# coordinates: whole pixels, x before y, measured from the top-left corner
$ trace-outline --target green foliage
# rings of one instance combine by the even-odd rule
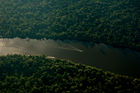
[[[39,38],[64,39],[70,39],[83,41],[100,42],[105,43],[116,46],[133,48],[134,49],[140,49],[139,38],[140,20],[140,8],[140,4],[138,0],[0,0],[0,37],[11,38],[16,37],[27,38],[25,37],[41,39]]]
[[[101,70],[94,67],[74,63],[70,61],[54,59],[48,59],[44,56],[27,56],[13,55],[10,55],[6,56],[1,56],[0,59],[0,93],[138,93],[140,90],[140,79],[131,77],[114,74],[109,72],[105,72]]]

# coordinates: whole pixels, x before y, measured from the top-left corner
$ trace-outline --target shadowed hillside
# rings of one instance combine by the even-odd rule
[[[119,75],[108,72],[105,72],[101,70],[91,66],[81,65],[83,64],[77,64],[70,61],[54,59],[48,59],[44,56],[27,56],[13,55],[10,55],[6,56],[1,56],[0,59],[0,93],[138,93],[140,90],[140,79],[124,76]]]

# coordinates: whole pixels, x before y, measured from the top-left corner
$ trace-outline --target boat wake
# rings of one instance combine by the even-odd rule
[[[68,47],[69,48],[63,47],[58,47],[59,49],[70,50],[79,52],[83,52],[84,51],[80,49],[72,46],[70,48]]]

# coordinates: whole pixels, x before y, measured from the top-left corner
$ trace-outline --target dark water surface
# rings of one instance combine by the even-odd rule
[[[60,58],[64,58],[69,59],[76,62],[91,65],[100,68],[106,71],[109,71],[122,74],[133,75],[140,75],[140,52],[133,51],[129,49],[114,48],[110,46],[108,46],[104,44],[93,44],[80,42],[72,41],[63,41],[45,40],[27,39],[23,39],[16,38],[12,39],[0,39],[0,55],[15,54],[35,55],[41,55],[52,56]]]

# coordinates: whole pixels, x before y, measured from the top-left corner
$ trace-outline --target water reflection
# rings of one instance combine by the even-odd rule
[[[87,43],[72,41],[62,41],[56,40],[58,41],[50,40],[45,40],[27,39],[22,39],[16,38],[14,39],[0,39],[0,55],[14,54],[33,55],[43,55],[52,56],[60,58],[64,58],[68,59],[85,64],[91,65],[107,70],[118,73],[126,74],[130,74],[136,75],[140,74],[140,53],[138,52],[133,51],[129,49],[126,49],[114,48],[110,46],[104,45],[106,44],[96,44],[90,43],[92,44]]]

